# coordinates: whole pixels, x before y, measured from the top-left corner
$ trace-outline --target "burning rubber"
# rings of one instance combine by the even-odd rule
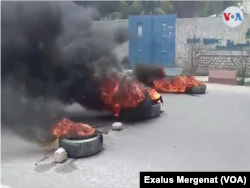
[[[76,123],[66,118],[64,118],[51,128],[54,136],[59,139],[59,147],[64,149],[66,152],[69,158],[78,158],[91,156],[96,154],[102,151],[103,149],[103,134],[92,127],[86,124],[80,123]]]
[[[161,107],[163,103],[161,93],[185,93],[200,94],[205,93],[206,85],[191,76],[179,76],[168,78],[164,69],[153,64],[138,63],[133,71],[124,71],[119,60],[114,53],[114,48],[129,40],[129,36],[123,28],[118,29],[113,39],[115,46],[110,46],[109,33],[102,29],[92,27],[93,19],[97,14],[95,9],[79,6],[73,2],[50,2],[46,1],[20,2],[10,2],[4,1],[2,5],[2,35],[4,39],[1,44],[2,48],[2,91],[2,121],[4,125],[26,139],[39,142],[46,145],[55,140],[59,139],[59,145],[66,151],[60,150],[55,154],[56,161],[61,162],[66,159],[66,152],[69,157],[77,158],[90,156],[99,153],[103,148],[103,135],[91,126],[81,123],[77,123],[62,117],[61,107],[49,104],[53,102],[67,105],[75,102],[88,109],[98,111],[109,111],[117,118],[130,120],[137,119],[145,119],[158,117],[161,113]]]
[[[59,147],[60,147],[64,148],[70,158],[79,158],[92,156],[102,151],[103,149],[103,134],[97,131],[92,135],[90,135],[85,137],[73,139],[71,138],[60,139],[59,142]]]
[[[127,120],[132,120],[130,121],[136,120],[140,120],[152,118],[155,118],[159,116],[161,112],[161,104],[154,104],[147,108],[146,108],[142,111],[139,110],[139,108],[132,108],[122,109],[120,114],[119,118],[126,121]]]
[[[202,94],[206,93],[206,84],[199,86],[194,86],[188,90],[187,89],[187,93],[192,94]]]
[[[200,81],[196,80],[194,76],[176,75],[177,76],[167,75],[166,74],[163,68],[152,64],[145,64],[141,63],[143,64],[137,64],[135,68],[134,73],[137,79],[138,80],[142,83],[148,86],[153,88],[160,93],[179,93],[200,94],[204,94],[206,91],[206,84]]]
[[[150,96],[151,95],[146,95],[146,98],[135,107],[127,108],[122,108],[119,115],[119,118],[126,121],[127,120],[132,121],[137,120],[141,120],[145,119],[154,118],[159,116],[161,112],[161,107],[160,100],[161,98],[156,99],[158,100],[153,101]]]

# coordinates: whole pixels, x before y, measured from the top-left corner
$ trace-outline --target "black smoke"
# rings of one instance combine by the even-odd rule
[[[139,63],[135,66],[134,73],[135,75],[137,80],[146,85],[150,87],[154,87],[154,80],[159,79],[165,78],[166,76],[165,72],[164,71],[161,67],[158,66],[153,64]]]
[[[31,140],[37,139],[40,135],[50,135],[49,128],[56,120],[50,116],[54,113],[60,118],[61,114],[61,105],[51,105],[51,101],[65,104],[74,100],[79,101],[85,96],[92,95],[90,96],[98,95],[98,80],[102,80],[110,71],[121,71],[122,69],[115,56],[112,52],[109,46],[109,42],[105,36],[105,31],[101,30],[93,30],[92,25],[92,19],[98,15],[95,9],[91,8],[86,9],[77,5],[72,2],[49,2],[45,1],[21,2],[8,2],[6,1],[1,3],[1,24],[2,28],[1,35],[1,52],[2,112],[2,125],[6,128],[10,128],[24,137]],[[118,31],[114,37],[117,43],[123,43],[126,39],[126,33]],[[100,108],[93,105],[89,108],[97,109]]]

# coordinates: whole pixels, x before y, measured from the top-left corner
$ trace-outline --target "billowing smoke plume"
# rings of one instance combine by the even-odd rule
[[[93,95],[98,93],[98,85],[95,79],[100,79],[112,70],[121,71],[120,65],[111,51],[107,40],[104,35],[105,31],[96,31],[92,30],[92,18],[99,15],[95,9],[85,9],[72,2],[10,2],[4,1],[1,7],[2,14],[1,18],[2,30],[1,52],[2,80],[2,125],[15,131],[29,139],[36,139],[42,134],[50,134],[49,126],[54,122],[51,116],[53,113],[60,114],[60,108],[51,106],[47,101],[50,99],[64,103],[68,102],[73,98],[81,97],[89,93]],[[123,43],[126,39],[125,33],[118,31],[114,37],[117,43]]]
[[[157,79],[161,79],[165,77],[166,77],[166,75],[163,69],[160,67],[154,64],[152,64],[138,63],[135,68],[134,70],[134,74],[135,74],[137,80],[146,85],[150,87],[153,87],[154,85],[153,81]]]

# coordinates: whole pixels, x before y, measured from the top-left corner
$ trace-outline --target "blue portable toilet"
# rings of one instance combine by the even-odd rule
[[[151,63],[162,67],[166,67],[175,68],[175,26],[177,15],[173,14],[174,15],[153,15],[133,16],[129,16],[129,52],[130,68],[134,68],[137,63]]]

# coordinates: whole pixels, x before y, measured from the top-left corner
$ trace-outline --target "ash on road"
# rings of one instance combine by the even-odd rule
[[[208,93],[200,96],[179,95],[171,94],[163,95],[164,99],[164,107],[165,112],[161,117],[145,122],[136,123],[135,125],[127,125],[123,131],[119,132],[111,132],[104,137],[105,147],[106,149],[98,155],[88,158],[67,161],[65,164],[53,164],[51,156],[53,152],[48,150],[40,149],[33,145],[25,142],[7,132],[2,131],[2,149],[1,153],[2,157],[2,183],[15,188],[42,187],[50,188],[75,187],[103,188],[114,187],[139,187],[139,171],[208,171],[225,171],[229,170],[236,171],[243,171],[250,170],[250,149],[248,144],[250,140],[249,134],[250,130],[250,88],[237,86],[227,86],[212,84],[208,84]],[[99,126],[112,124],[114,122],[102,121],[95,123]],[[91,122],[93,126],[94,120]],[[40,167],[40,171],[36,169]]]

